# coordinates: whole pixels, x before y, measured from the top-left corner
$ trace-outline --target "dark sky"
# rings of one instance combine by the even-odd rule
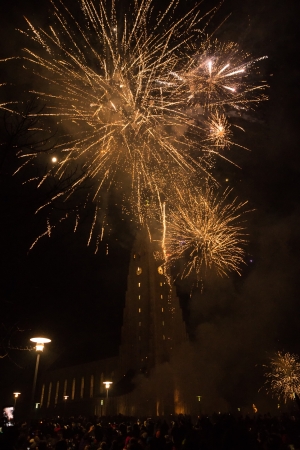
[[[256,209],[248,217],[249,242],[246,266],[241,277],[233,276],[228,279],[206,279],[202,293],[197,289],[189,299],[190,286],[182,282],[179,288],[188,329],[193,340],[191,358],[198,357],[200,379],[204,389],[215,390],[218,395],[236,404],[238,394],[245,403],[250,402],[263,381],[261,368],[255,366],[263,363],[272,352],[282,349],[300,354],[300,344],[298,336],[299,310],[299,151],[298,125],[299,115],[299,46],[296,34],[298,15],[297,1],[251,1],[227,0],[213,20],[212,27],[216,26],[231,12],[230,17],[217,34],[218,39],[234,40],[256,57],[268,54],[268,59],[260,65],[263,75],[270,85],[268,102],[260,106],[255,114],[246,115],[240,120],[246,131],[241,142],[252,151],[232,150],[230,156],[242,169],[222,163],[217,164],[216,175],[222,184],[227,177],[241,200],[248,200],[251,209]],[[117,351],[125,296],[127,271],[134,230],[132,224],[121,221],[119,209],[113,206],[117,201],[112,193],[108,198],[110,231],[95,256],[93,247],[86,246],[90,220],[89,213],[77,233],[71,233],[72,225],[67,223],[56,229],[51,238],[44,238],[29,252],[29,247],[43,228],[46,220],[43,214],[36,216],[34,212],[43,195],[22,184],[26,175],[11,176],[18,163],[11,151],[7,153],[7,139],[2,121],[1,130],[2,154],[0,164],[0,201],[1,277],[0,281],[1,321],[13,345],[25,347],[31,334],[43,332],[53,340],[44,358],[47,363],[54,360],[65,348],[79,346],[79,353],[89,353],[80,347],[80,343],[87,342],[101,355]],[[1,57],[16,55],[24,43],[15,28],[23,27],[23,14],[42,24],[47,21],[47,1],[12,1],[0,4],[0,21]],[[7,394],[19,388],[21,379],[31,380],[33,369],[33,353],[12,351],[9,356],[0,360],[0,368],[3,390],[2,401],[8,401]],[[18,79],[18,73],[11,73],[13,65],[7,66],[1,63],[1,82]],[[9,90],[1,87],[0,95],[5,98]],[[17,326],[25,332],[16,331]]]

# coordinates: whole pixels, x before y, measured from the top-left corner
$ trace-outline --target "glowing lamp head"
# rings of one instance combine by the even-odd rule
[[[51,160],[54,164],[55,163],[57,162],[57,157],[53,156]]]
[[[69,396],[68,395],[64,395],[63,399],[64,397],[64,400],[67,400]]]
[[[43,351],[44,347],[44,344],[47,343],[51,342],[51,340],[47,338],[39,337],[34,337],[36,338],[31,338],[30,341],[35,343],[36,345],[35,349],[37,350],[35,351]]]
[[[13,394],[15,398],[19,398],[17,397],[22,393],[18,392],[14,392]]]
[[[113,383],[110,381],[106,381],[102,383],[104,384],[106,389],[109,389],[111,384]]]

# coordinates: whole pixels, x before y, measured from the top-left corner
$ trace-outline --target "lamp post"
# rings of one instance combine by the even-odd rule
[[[52,342],[51,341],[51,340],[47,338],[41,337],[35,337],[30,339],[30,341],[35,343],[36,344],[35,349],[37,353],[36,363],[34,377],[32,391],[31,404],[30,404],[32,408],[33,408],[35,393],[36,384],[38,371],[40,356],[41,352],[43,352],[45,342],[46,343]]]
[[[109,389],[112,383],[112,381],[104,381],[103,384],[104,384],[107,391],[106,402],[106,415],[108,415],[108,395]]]
[[[67,401],[69,397],[68,395],[65,395],[63,396],[64,400],[64,415],[66,415],[66,409]]]
[[[195,396],[197,397],[197,401],[199,402],[198,410],[198,414],[201,415],[201,402],[200,404],[201,400],[201,397],[203,396],[200,395]]]
[[[102,383],[104,384],[106,389],[107,389],[107,399],[108,397],[108,393],[110,386],[113,382],[109,381],[106,381]]]
[[[14,409],[16,406],[17,399],[21,393],[19,392],[15,392],[13,393],[14,397]]]

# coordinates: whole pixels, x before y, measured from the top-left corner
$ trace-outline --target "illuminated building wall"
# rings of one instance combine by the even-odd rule
[[[118,356],[101,360],[68,367],[64,367],[47,372],[45,375],[41,385],[41,389],[37,399],[41,404],[42,414],[62,413],[73,414],[100,414],[101,411],[96,408],[100,400],[106,397],[106,390],[103,384],[103,380],[107,378],[115,380],[115,370],[118,365]],[[102,413],[106,413],[106,403],[102,409]],[[67,395],[67,399],[63,398]],[[53,388],[55,386],[55,393]]]

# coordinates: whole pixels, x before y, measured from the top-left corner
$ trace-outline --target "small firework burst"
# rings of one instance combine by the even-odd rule
[[[176,80],[180,82],[185,87],[188,94],[187,101],[194,105],[197,104],[205,109],[209,109],[219,107],[223,108],[229,106],[237,109],[250,107],[248,106],[259,102],[265,98],[261,90],[265,88],[265,83],[257,84],[249,79],[249,68],[264,57],[253,60],[250,55],[240,50],[239,46],[235,42],[222,43],[217,40],[213,41],[204,41],[198,50],[193,46],[194,52],[189,61],[189,65],[182,71],[176,74]]]
[[[271,358],[268,366],[264,366],[269,370],[263,375],[266,377],[265,386],[268,392],[279,399],[283,399],[285,403],[289,399],[295,399],[295,394],[300,395],[300,369],[299,356],[288,352],[282,352],[278,351],[275,357]]]
[[[215,195],[214,189],[207,187],[192,194],[189,189],[177,195],[180,200],[176,206],[172,206],[166,217],[164,245],[166,257],[166,265],[170,266],[175,260],[182,259],[185,263],[182,278],[194,273],[198,279],[206,269],[213,269],[222,276],[234,271],[240,273],[240,267],[243,262],[244,253],[245,233],[242,219],[244,203],[239,203],[236,198],[231,202],[227,201],[231,190],[226,190],[221,196]]]
[[[207,124],[209,129],[209,134],[207,138],[208,144],[218,148],[223,149],[230,146],[233,143],[231,142],[232,132],[230,126],[226,117],[224,114],[220,114],[218,111],[215,113],[210,115],[207,120]]]

